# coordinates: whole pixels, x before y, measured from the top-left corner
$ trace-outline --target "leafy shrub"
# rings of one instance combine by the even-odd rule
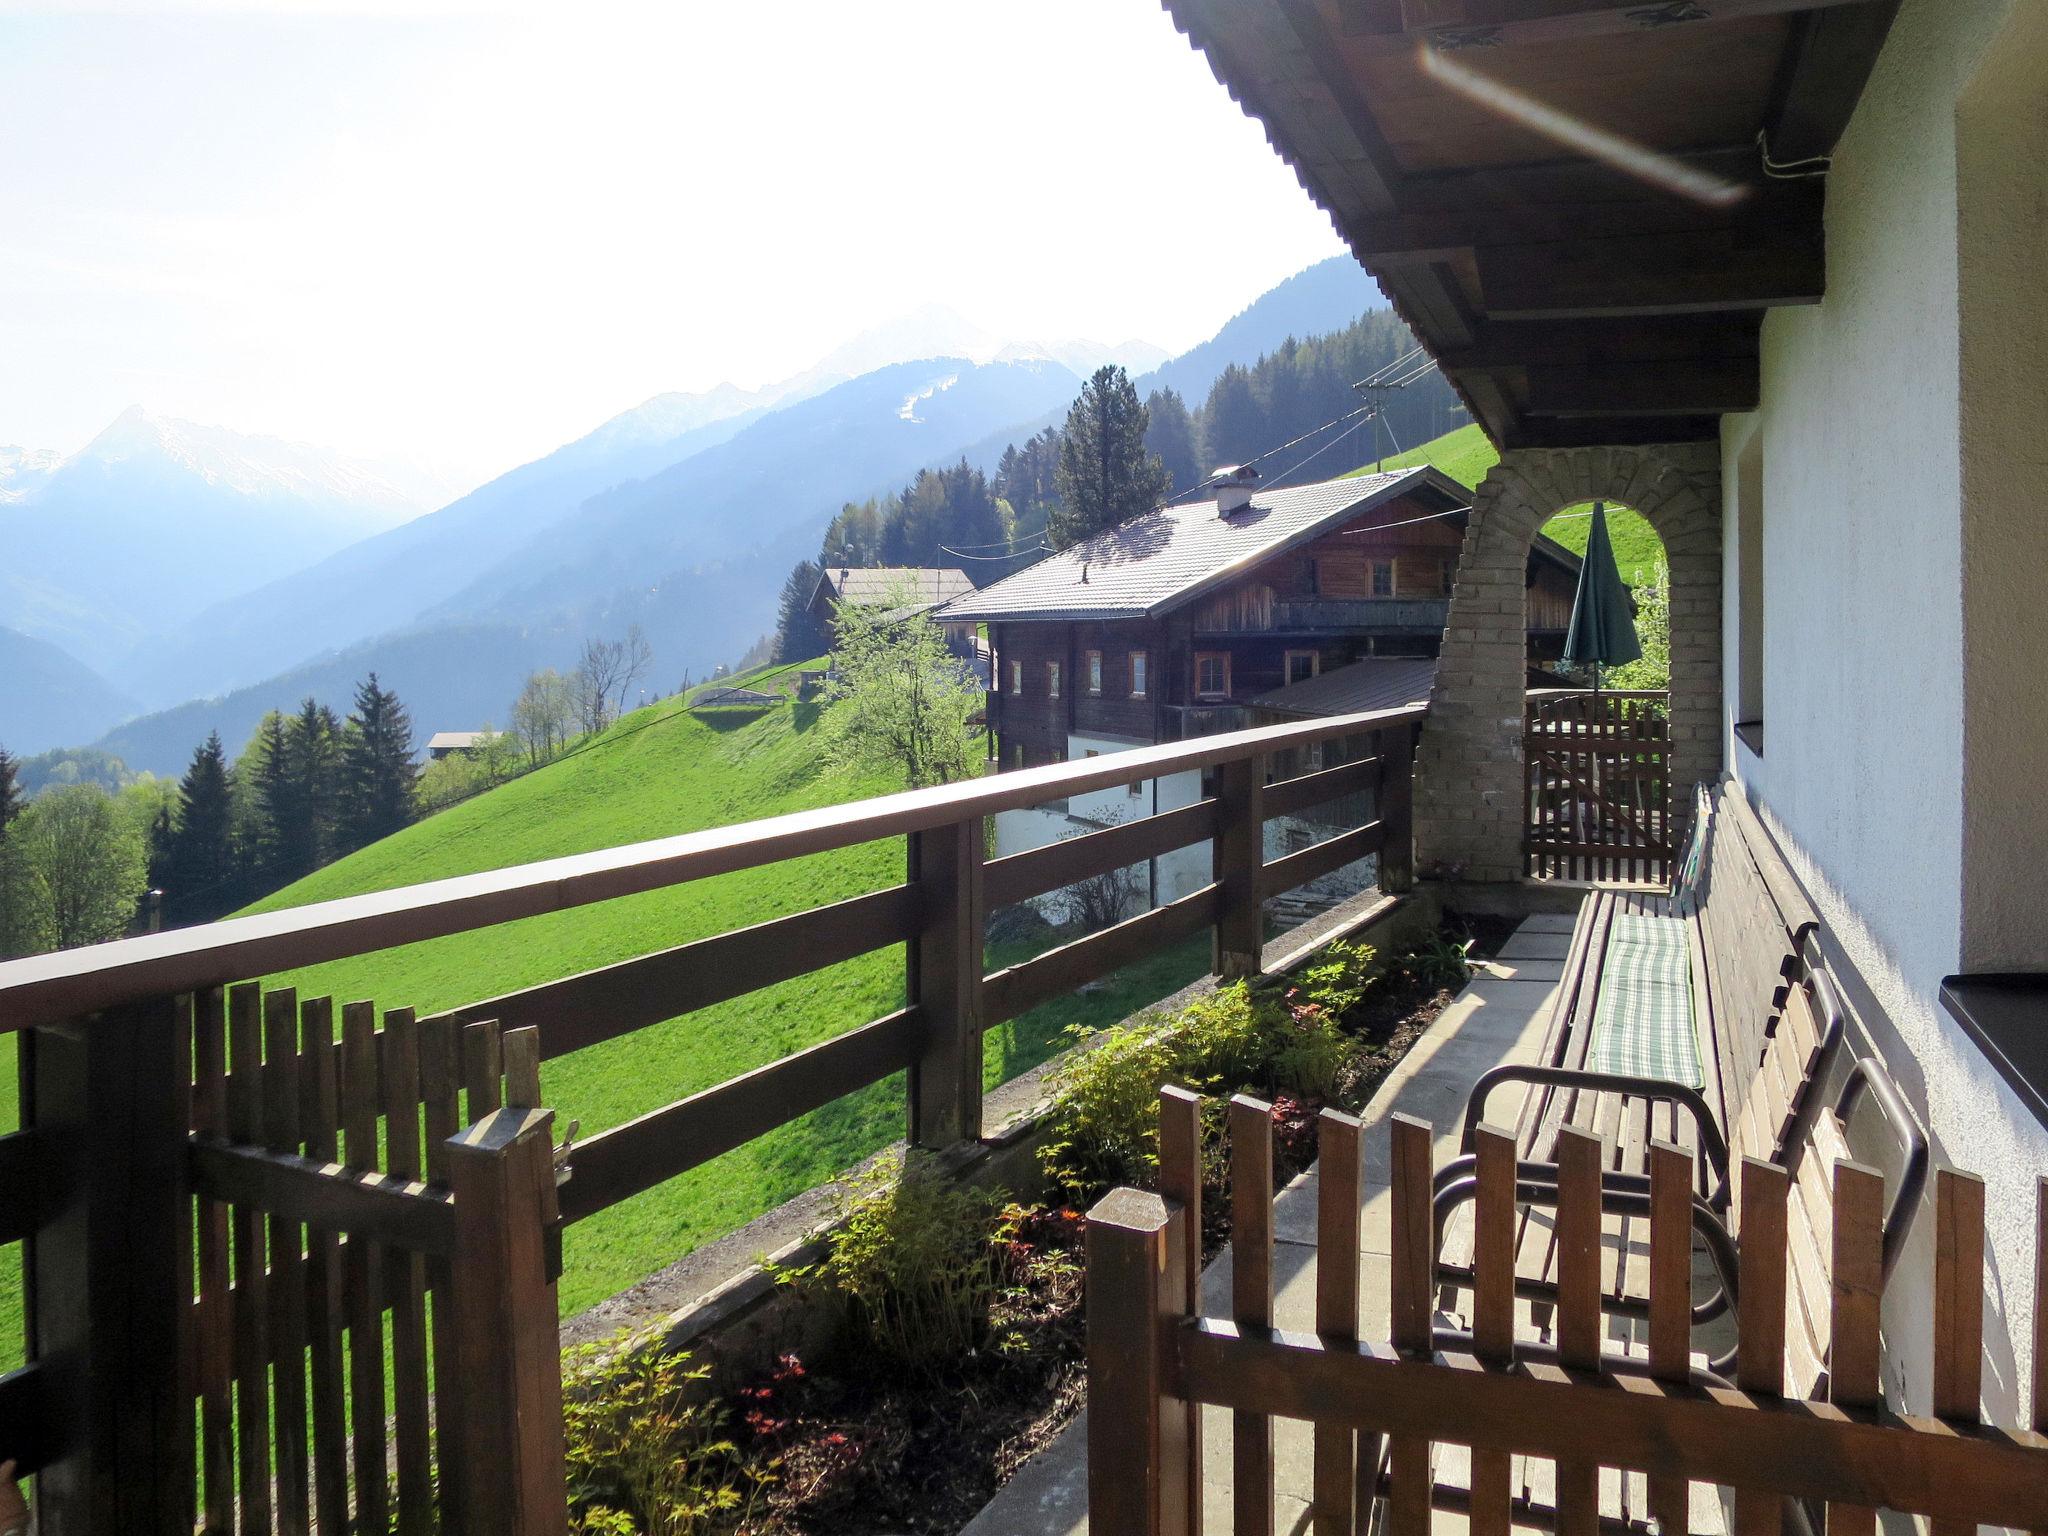
[[[1474,940],[1453,938],[1448,932],[1439,931],[1426,941],[1418,945],[1404,957],[1403,968],[1419,982],[1436,988],[1458,990],[1470,980],[1473,964],[1469,957]]]
[[[911,1376],[928,1374],[986,1344],[1004,1277],[1002,1234],[997,1230],[998,1198],[988,1192],[960,1187],[932,1169],[927,1159],[913,1157],[909,1162],[886,1158],[859,1182],[832,1236],[820,1276],[846,1300],[857,1337],[881,1362]]]
[[[1082,1052],[1048,1076],[1054,1096],[1048,1139],[1039,1152],[1041,1166],[1055,1185],[1083,1204],[1102,1191],[1119,1184],[1150,1184],[1157,1171],[1158,1091],[1176,1067],[1175,1047],[1157,1020],[1110,1027],[1093,1049]],[[1069,1031],[1078,1039],[1084,1033],[1077,1027]]]
[[[1339,940],[1328,945],[1315,965],[1305,967],[1299,974],[1297,989],[1335,1020],[1340,1022],[1361,1001],[1379,973],[1377,953],[1373,946]]]
[[[1268,1073],[1277,1088],[1294,1095],[1323,1098],[1332,1092],[1351,1045],[1328,1008],[1304,995],[1303,989],[1290,989],[1268,1028]]]
[[[574,1530],[581,1536],[692,1536],[718,1528],[746,1503],[759,1482],[725,1434],[725,1411],[707,1400],[700,1386],[709,1372],[693,1365],[687,1352],[632,1349],[623,1335],[607,1343],[581,1346],[564,1353],[564,1413],[568,1490]]]
[[[1171,1023],[1169,1047],[1172,1060],[1168,1072],[1173,1078],[1200,1092],[1216,1085],[1236,1086],[1256,1081],[1271,1051],[1272,1041],[1264,1011],[1245,983],[1239,981],[1189,1003]]]

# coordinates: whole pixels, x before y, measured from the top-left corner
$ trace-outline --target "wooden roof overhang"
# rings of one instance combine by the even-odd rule
[[[1166,9],[1301,179],[1501,449],[1711,439],[1722,413],[1756,406],[1761,316],[1771,306],[1818,303],[1824,291],[1823,172],[1895,14],[1898,0],[1163,0]]]

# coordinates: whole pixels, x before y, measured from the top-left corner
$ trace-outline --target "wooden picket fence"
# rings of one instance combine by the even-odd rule
[[[190,1184],[197,1207],[196,1274],[182,1377],[197,1400],[201,1530],[255,1536],[311,1530],[416,1533],[482,1528],[503,1518],[522,1459],[559,1466],[561,1429],[553,1328],[558,1250],[547,1252],[556,1209],[548,1113],[540,1109],[538,1032],[388,1011],[380,1029],[372,1003],[344,1005],[338,1037],[332,1001],[248,984],[206,990],[179,1001],[191,1033]],[[545,1337],[520,1346],[520,1311],[545,1306]],[[465,1522],[465,1503],[487,1519]]]
[[[1562,1160],[1556,1194],[1560,1289],[1548,1341],[1518,1336],[1514,1254],[1518,1169],[1509,1132],[1481,1136],[1470,1329],[1439,1324],[1431,1127],[1401,1114],[1391,1118],[1390,1340],[1360,1338],[1361,1124],[1331,1110],[1321,1116],[1315,1333],[1274,1329],[1270,1107],[1242,1098],[1229,1107],[1233,1232],[1232,1316],[1202,1316],[1196,1279],[1200,1258],[1200,1100],[1169,1090],[1161,1107],[1161,1193],[1114,1190],[1090,1214],[1087,1238],[1090,1524],[1121,1536],[1194,1536],[1203,1527],[1202,1405],[1231,1410],[1230,1502],[1235,1536],[1269,1536],[1275,1527],[1273,1419],[1313,1424],[1313,1531],[1319,1536],[1363,1534],[1377,1509],[1388,1536],[1422,1536],[1437,1509],[1465,1516],[1475,1536],[1505,1536],[1513,1524],[1580,1536],[1621,1528],[1601,1503],[1617,1482],[1628,1528],[1688,1531],[1692,1483],[1731,1491],[1736,1536],[1774,1536],[1786,1529],[1869,1536],[1882,1508],[1929,1518],[1934,1536],[1962,1536],[1978,1525],[2048,1530],[2048,1178],[2040,1183],[2032,1422],[2020,1431],[1980,1424],[1984,1186],[1973,1174],[1942,1169],[1934,1185],[1934,1418],[1903,1416],[1883,1406],[1879,1378],[1881,1174],[1845,1159],[1833,1166],[1829,1373],[1813,1399],[1787,1390],[1784,1378],[1788,1304],[1787,1201],[1798,1196],[1782,1172],[1751,1158],[1741,1179],[1740,1340],[1732,1382],[1704,1371],[1691,1349],[1693,1156],[1661,1144],[1652,1163],[1647,1350],[1617,1347],[1602,1311],[1602,1182],[1598,1153]],[[1440,1480],[1439,1448],[1468,1447],[1470,1468],[1460,1481]],[[1527,1491],[1548,1482],[1555,1499],[1537,1508]]]

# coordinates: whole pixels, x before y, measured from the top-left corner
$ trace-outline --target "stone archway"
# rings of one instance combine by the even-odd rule
[[[1693,443],[1661,446],[1509,451],[1475,491],[1430,705],[1418,750],[1413,807],[1419,875],[1478,882],[1517,881],[1522,871],[1523,783],[1522,737],[1526,668],[1525,569],[1532,542],[1550,515],[1598,497],[1632,506],[1647,519],[1664,543],[1671,581],[1671,775],[1673,797],[1685,796],[1694,782],[1718,778],[1721,768],[1721,500],[1718,444]]]

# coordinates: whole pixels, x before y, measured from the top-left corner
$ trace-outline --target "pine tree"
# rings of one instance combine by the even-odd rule
[[[196,751],[179,787],[179,815],[169,843],[163,882],[168,923],[182,925],[208,920],[236,906],[243,887],[234,850],[230,776],[224,748],[217,731]]]
[[[7,827],[21,812],[24,800],[19,783],[19,762],[4,749],[0,747],[0,837],[4,837]]]
[[[335,851],[341,767],[341,725],[331,709],[308,697],[292,719],[282,726],[281,750],[272,753],[272,773],[265,786],[273,823],[278,858],[272,877],[285,884],[318,869]]]
[[[1273,443],[1266,442],[1266,423],[1248,371],[1232,363],[1217,379],[1203,411],[1204,444],[1211,469],[1248,462]]]
[[[1169,491],[1169,476],[1163,463],[1145,448],[1146,413],[1123,367],[1111,365],[1098,370],[1087,382],[1068,415],[1062,436],[1056,481],[1060,504],[1047,521],[1047,541],[1057,550],[1156,507]]]
[[[382,689],[374,672],[357,688],[353,710],[341,741],[341,800],[337,818],[343,843],[347,849],[359,848],[400,830],[412,820],[417,769],[413,756],[413,728],[409,714],[394,692]]]
[[[821,655],[830,648],[830,638],[810,609],[823,572],[816,562],[806,560],[798,563],[792,570],[781,592],[773,660],[779,663],[802,661]]]
[[[1171,388],[1155,391],[1145,400],[1148,424],[1144,445],[1162,461],[1169,475],[1171,491],[1184,491],[1202,479],[1193,420],[1181,395]]]

